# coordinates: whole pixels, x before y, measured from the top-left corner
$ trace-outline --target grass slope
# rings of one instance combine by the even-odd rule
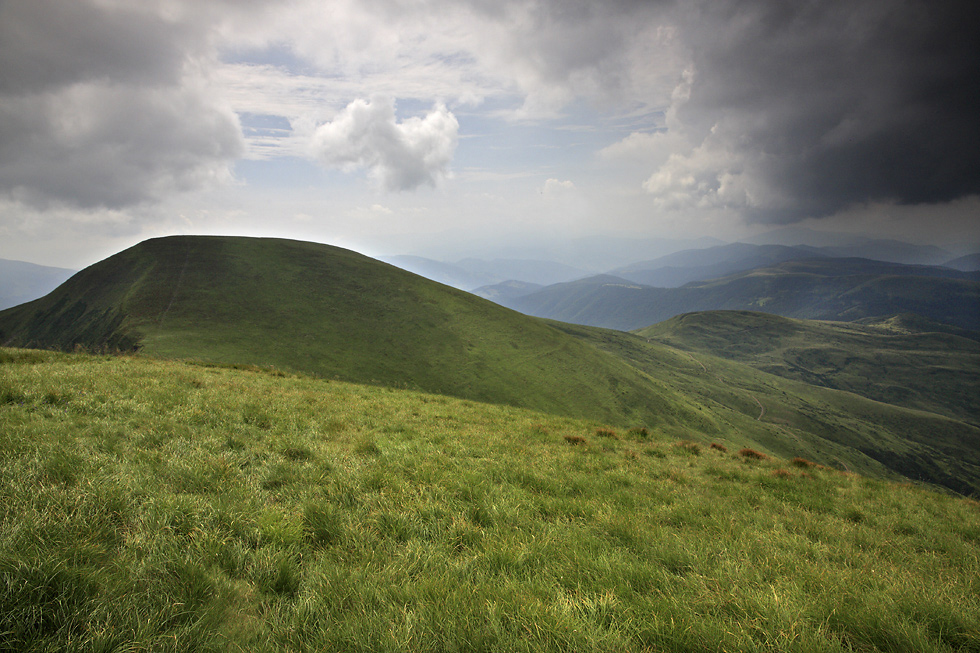
[[[414,392],[174,362],[0,349],[0,650],[345,651],[970,651],[980,649],[980,506],[975,502],[793,461],[766,459],[635,433],[597,431],[593,423]]]
[[[872,369],[881,390],[895,396],[882,365],[895,365],[895,384],[909,383],[895,404],[862,395],[848,388],[813,384],[812,376],[779,375],[770,363],[756,367],[739,361],[718,339],[703,335],[711,329],[699,325],[716,325],[718,331],[729,334],[734,350],[756,351],[761,356],[780,349],[762,334],[738,336],[745,323],[787,325],[813,329],[812,347],[834,351],[834,339],[819,340],[820,323],[786,321],[763,314],[696,313],[634,334],[554,322],[556,327],[620,358],[688,398],[699,409],[698,438],[716,438],[730,447],[753,446],[784,457],[801,455],[824,464],[886,478],[896,475],[939,485],[967,495],[980,496],[980,432],[974,412],[977,353],[975,341],[957,338],[961,350],[946,351],[925,339],[920,352],[903,352],[889,344],[889,336],[868,334],[861,341],[848,343],[849,349],[834,356],[847,362],[849,371],[836,377],[841,387],[854,378],[862,391],[867,381],[853,370]],[[677,337],[666,344],[657,337],[679,321],[701,336],[702,348],[685,347]],[[913,380],[918,368],[923,378]],[[876,386],[867,390],[873,396]]]
[[[15,345],[69,348],[76,343],[139,350],[155,356],[238,364],[256,364],[357,382],[412,388],[478,400],[509,404],[620,423],[684,424],[684,400],[666,388],[666,395],[657,394],[644,376],[631,367],[537,320],[346,250],[317,244],[283,240],[221,237],[173,237],[149,240],[86,269],[43,299],[0,313],[0,341]]]

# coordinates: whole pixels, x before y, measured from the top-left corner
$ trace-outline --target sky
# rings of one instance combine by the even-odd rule
[[[654,238],[740,240],[784,225],[939,245],[959,254],[980,250],[980,47],[975,36],[980,4],[956,0],[233,0],[0,0],[0,257],[78,269],[148,238],[173,234],[223,234],[296,238],[347,247],[372,256],[413,254],[448,260],[540,252],[543,259],[561,242],[606,238],[635,243]]]

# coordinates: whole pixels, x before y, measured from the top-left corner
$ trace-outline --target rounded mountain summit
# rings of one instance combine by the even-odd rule
[[[70,349],[78,345],[91,349],[138,350],[143,355],[217,363],[266,366],[333,379],[407,388],[618,423],[657,423],[673,412],[671,403],[647,376],[618,359],[538,320],[348,250],[321,244],[279,239],[197,236],[177,236],[148,240],[84,269],[49,295],[0,313],[0,341],[9,346]]]

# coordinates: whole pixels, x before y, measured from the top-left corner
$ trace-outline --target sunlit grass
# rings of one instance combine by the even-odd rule
[[[650,433],[443,397],[245,370],[145,360],[0,350],[0,650],[234,650],[509,651],[516,650],[963,651],[980,649],[980,506],[972,501],[775,458],[759,459]]]

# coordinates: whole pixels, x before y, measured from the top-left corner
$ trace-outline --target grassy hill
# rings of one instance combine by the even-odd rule
[[[960,272],[945,268],[905,265],[860,259],[811,259],[791,261],[738,273],[714,280],[690,283],[680,288],[652,288],[610,277],[598,277],[549,287],[503,303],[524,313],[561,321],[624,330],[643,328],[683,313],[712,310],[754,310],[790,317],[825,320],[851,321],[900,313],[914,313],[932,320],[971,330],[980,330],[980,284],[975,273]]]
[[[151,359],[0,349],[0,651],[313,651],[860,651],[980,651],[980,506],[973,501],[813,465],[616,429],[553,415],[415,392],[288,375]],[[706,367],[737,362],[704,357]]]
[[[537,320],[350,251],[319,244],[270,239],[207,237],[173,237],[149,240],[87,268],[45,298],[0,313],[0,341],[15,346],[74,347],[134,349],[153,356],[238,364],[269,366],[343,380],[417,389],[477,400],[521,406],[623,424],[634,423],[682,428],[694,411],[673,389],[655,384],[628,365]]]

